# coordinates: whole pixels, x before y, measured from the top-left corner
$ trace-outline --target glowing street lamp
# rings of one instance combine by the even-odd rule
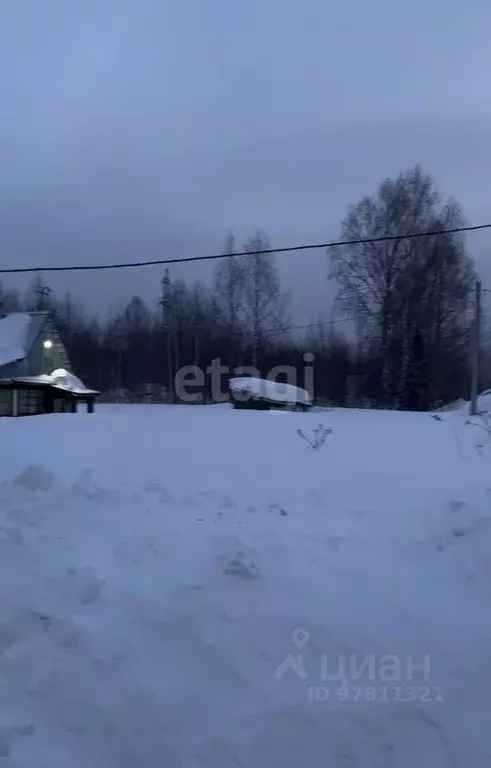
[[[48,350],[52,348],[52,344],[53,345],[51,340],[48,339],[43,342],[43,344],[44,348]]]

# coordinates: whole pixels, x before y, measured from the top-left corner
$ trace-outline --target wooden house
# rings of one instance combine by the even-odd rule
[[[48,313],[42,312],[23,313],[19,312],[5,315],[0,318],[0,416],[19,416],[58,412],[75,412],[79,403],[85,403],[89,412],[94,411],[94,403],[98,392],[87,387],[73,374],[68,356],[59,332]]]

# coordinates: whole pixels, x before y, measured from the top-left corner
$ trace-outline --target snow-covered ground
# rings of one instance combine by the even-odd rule
[[[491,451],[475,448],[487,438],[483,429],[466,425],[463,410],[438,415],[339,410],[306,414],[234,411],[225,406],[100,406],[95,415],[59,415],[0,420],[0,593],[0,765],[16,768],[233,768],[338,768],[490,768],[491,752],[489,673],[491,662]],[[307,437],[321,422],[332,431],[318,452],[297,434],[299,427]]]

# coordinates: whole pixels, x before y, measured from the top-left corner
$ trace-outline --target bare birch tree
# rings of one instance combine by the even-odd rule
[[[365,198],[350,208],[342,226],[342,240],[364,240],[383,237],[394,238],[383,242],[366,242],[334,248],[331,253],[331,275],[338,283],[338,305],[363,321],[368,339],[378,339],[381,367],[380,373],[381,403],[393,407],[422,406],[435,397],[436,366],[434,362],[445,346],[456,359],[460,353],[457,337],[465,333],[462,320],[473,272],[471,263],[465,254],[463,241],[456,235],[434,236],[400,239],[401,236],[428,233],[461,225],[463,218],[459,207],[453,200],[442,206],[432,179],[417,166],[393,179],[386,179],[380,186],[376,196]]]
[[[243,306],[243,297],[245,273],[243,260],[235,256],[235,238],[231,233],[227,239],[224,252],[228,256],[219,261],[215,269],[213,291],[219,321],[223,324],[229,337],[228,364],[230,368],[234,366],[240,353],[242,342],[241,333]]]
[[[270,243],[266,236],[258,230],[255,235],[245,244],[244,249],[249,254],[242,258],[244,275],[243,290],[243,300],[247,326],[251,335],[252,343],[252,366],[257,368],[258,364],[262,340],[268,335],[281,333],[282,325],[286,335],[288,296],[281,292],[279,279],[274,254],[257,252],[270,250]]]

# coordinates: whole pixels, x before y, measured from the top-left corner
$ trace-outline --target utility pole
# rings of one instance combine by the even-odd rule
[[[174,402],[174,376],[173,355],[172,334],[171,336],[172,324],[170,298],[171,281],[168,268],[166,268],[162,282],[162,300],[159,302],[162,307],[163,319],[163,326],[166,338],[168,378],[168,397],[170,402]]]
[[[126,349],[126,334],[122,331],[117,332],[117,344],[116,342],[117,353],[118,382],[120,392],[119,394],[122,398],[123,388],[123,356]]]
[[[481,325],[481,282],[476,280],[475,291],[475,314],[473,324],[472,351],[471,393],[470,408],[470,415],[476,415],[477,411],[477,403],[480,374],[480,347]]]
[[[199,342],[200,340],[199,336],[200,324],[196,322],[195,318],[194,325],[194,329],[193,327],[194,333],[194,366],[197,370],[199,363],[200,346]]]

